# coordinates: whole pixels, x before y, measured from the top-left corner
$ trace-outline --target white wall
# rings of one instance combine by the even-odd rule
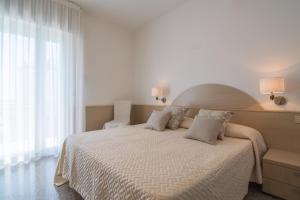
[[[138,104],[155,104],[156,102],[150,95],[151,87],[159,85],[169,88],[170,92],[168,97],[169,103],[180,93],[193,86],[204,83],[220,83],[238,88],[248,93],[259,101],[267,109],[273,109],[300,110],[300,1],[292,0],[192,0],[141,28],[136,34],[134,61],[135,61],[133,84],[134,102]],[[259,79],[264,77],[275,76],[273,75],[286,77],[287,96],[289,101],[287,105],[282,107],[274,106],[273,102],[269,102],[269,97],[259,94]]]
[[[122,99],[131,99],[132,95],[132,50],[133,40],[131,31],[118,25],[101,18],[88,15],[83,12],[82,21],[84,49],[84,62],[85,82],[84,86],[85,98],[85,105],[111,105],[115,100]]]

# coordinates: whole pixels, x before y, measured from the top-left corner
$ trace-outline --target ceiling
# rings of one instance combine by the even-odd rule
[[[97,16],[101,16],[108,17],[115,21],[131,28],[135,28],[163,14],[188,0],[72,0],[72,2],[76,3],[85,11],[93,15]]]

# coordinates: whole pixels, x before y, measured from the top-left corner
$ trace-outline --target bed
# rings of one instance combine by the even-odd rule
[[[65,141],[56,171],[55,182],[58,186],[68,182],[71,187],[81,194],[84,199],[143,199],[147,200],[158,199],[176,199],[241,200],[247,193],[250,179],[261,184],[261,166],[260,159],[265,150],[261,135],[249,135],[241,133],[227,137],[215,145],[211,145],[198,141],[183,138],[187,129],[167,130],[162,132],[144,129],[144,124],[122,128],[94,131],[71,136]]]
[[[107,130],[93,131],[70,136],[64,142],[55,175],[54,181],[55,185],[59,186],[68,182],[70,187],[75,189],[86,200],[163,200],[174,199],[227,200],[242,200],[248,191],[248,185],[250,181],[262,184],[261,160],[267,148],[262,135],[257,131],[247,131],[237,126],[227,126],[224,140],[219,140],[215,146],[200,141],[183,138],[188,129],[157,131],[145,129],[143,124]],[[202,108],[222,110],[263,110],[252,97],[237,89],[227,86],[215,84],[206,84],[197,86],[187,90],[174,99],[171,106],[181,106],[191,108],[193,117]],[[244,118],[240,115],[236,115],[235,121],[240,118]],[[145,114],[133,116],[143,118]],[[139,123],[146,120],[134,120]]]

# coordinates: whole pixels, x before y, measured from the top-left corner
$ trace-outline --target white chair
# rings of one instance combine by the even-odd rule
[[[130,124],[131,106],[131,102],[129,101],[116,101],[114,104],[114,120],[105,123],[103,127],[103,129],[108,129],[120,127],[124,127]]]

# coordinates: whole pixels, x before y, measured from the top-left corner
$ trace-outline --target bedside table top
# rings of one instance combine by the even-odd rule
[[[293,169],[300,170],[300,154],[298,153],[291,152],[277,149],[269,149],[263,159],[264,161],[272,164],[280,165],[286,167],[292,168]]]

